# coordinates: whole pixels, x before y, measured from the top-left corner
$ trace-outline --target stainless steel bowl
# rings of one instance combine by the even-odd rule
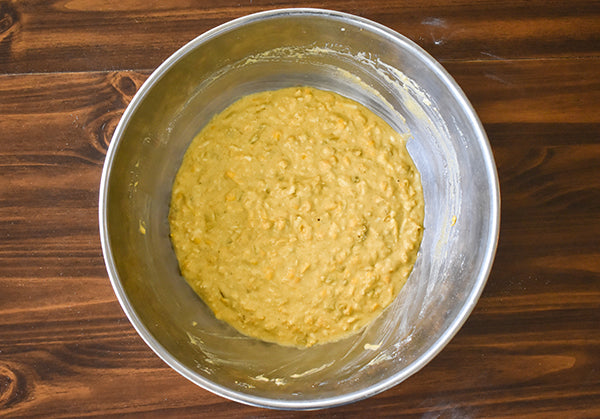
[[[156,354],[183,376],[214,393],[247,404],[286,409],[314,409],[338,405],[366,398],[396,385],[423,367],[449,342],[475,306],[491,268],[499,230],[499,188],[493,157],[483,127],[461,89],[437,62],[410,40],[376,23],[344,13],[312,9],[288,9],[260,13],[237,19],[203,34],[172,55],[146,81],[127,108],[115,132],[107,154],[100,189],[100,232],[106,265],[116,295],[134,327]],[[170,241],[167,217],[172,183],[187,145],[211,116],[245,94],[294,85],[307,85],[332,90],[362,102],[399,130],[413,133],[408,148],[422,176],[425,199],[425,232],[417,263],[403,291],[385,313],[359,335],[337,342],[302,350],[265,343],[241,335],[216,319],[180,276]]]

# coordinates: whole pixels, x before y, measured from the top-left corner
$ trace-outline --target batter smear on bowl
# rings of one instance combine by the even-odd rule
[[[397,296],[413,268],[423,233],[424,203],[419,173],[405,147],[406,137],[397,133],[384,121],[359,103],[334,93],[309,87],[294,87],[253,94],[242,98],[214,117],[194,139],[186,153],[173,185],[169,218],[172,241],[183,276],[219,319],[225,321],[245,335],[284,345],[303,347],[334,341],[357,332],[379,315]]]

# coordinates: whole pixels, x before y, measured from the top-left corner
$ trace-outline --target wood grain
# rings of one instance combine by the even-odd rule
[[[440,2],[338,1],[301,4],[334,8],[369,17],[411,36],[436,55],[463,88],[484,123],[498,167],[502,197],[502,225],[496,261],[481,299],[461,331],[429,365],[403,383],[375,397],[343,407],[312,413],[270,411],[230,402],[197,387],[166,366],[141,340],[119,307],[104,268],[98,234],[97,207],[100,173],[110,138],[126,105],[156,65],[183,43],[216,24],[256,10],[291,5],[284,2],[222,3],[111,1],[0,2],[0,417],[309,417],[363,417],[367,415],[407,417],[600,417],[600,64],[597,2],[444,1]]]
[[[239,1],[201,2],[166,0],[149,7],[146,1],[65,0],[16,2],[1,0],[0,8],[0,72],[9,73],[139,69],[153,69],[176,50],[200,34],[230,19],[267,9],[298,6],[328,8],[355,14],[377,21],[405,35],[423,47],[439,60],[489,60],[525,58],[598,56],[600,52],[600,3],[580,0],[563,2],[500,0],[496,1],[460,2],[455,0],[407,2],[388,0],[364,2],[341,0],[296,3],[281,1]]]

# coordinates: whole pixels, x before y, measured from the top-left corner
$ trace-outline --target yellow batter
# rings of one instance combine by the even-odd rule
[[[303,347],[336,340],[358,331],[380,314],[396,297],[412,270],[422,238],[424,206],[420,177],[405,147],[405,140],[380,118],[360,104],[336,94],[306,87],[258,93],[244,97],[213,118],[194,140],[186,153],[174,183],[169,217],[172,240],[182,274],[215,314],[244,334],[279,344]]]

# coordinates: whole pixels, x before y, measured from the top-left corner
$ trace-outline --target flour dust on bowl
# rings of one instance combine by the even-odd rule
[[[123,309],[142,338],[170,366],[191,381],[219,395],[247,404],[283,409],[318,409],[361,400],[394,386],[422,368],[449,342],[475,306],[492,266],[499,230],[499,189],[494,161],[483,127],[462,91],[439,64],[410,40],[374,22],[343,13],[314,9],[286,9],[259,13],[234,20],[201,35],[175,53],[154,72],[132,100],[115,131],[104,166],[100,190],[100,231],[104,256],[111,282]],[[308,86],[337,93],[363,104],[400,133],[410,133],[407,148],[421,176],[425,206],[424,233],[414,269],[400,293],[390,306],[361,332],[338,341],[302,349],[265,342],[242,335],[214,316],[181,276],[170,238],[168,215],[173,182],[189,144],[213,116],[248,94],[297,86]]]

